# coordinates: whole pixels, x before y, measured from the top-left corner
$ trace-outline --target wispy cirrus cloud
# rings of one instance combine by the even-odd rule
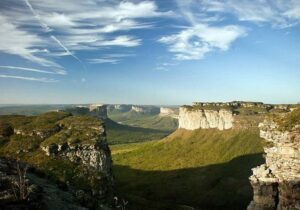
[[[207,14],[218,13],[219,15],[230,14],[234,15],[239,21],[246,21],[255,23],[260,24],[269,24],[276,28],[284,28],[293,26],[299,23],[300,19],[300,1],[296,0],[241,0],[243,1],[235,0],[227,0],[223,1],[217,0],[198,0],[199,6],[203,12]]]
[[[300,21],[300,1],[296,0],[224,0],[190,0],[184,1],[176,0],[179,12],[186,23],[181,30],[170,35],[162,36],[158,41],[168,46],[169,52],[173,53],[176,60],[195,60],[202,59],[208,53],[216,51],[227,51],[236,40],[247,35],[248,31],[244,25],[245,21],[259,25],[264,24],[268,24],[276,28],[285,28],[297,25]]]
[[[42,82],[49,83],[58,82],[58,80],[46,78],[42,78],[30,77],[17,76],[11,75],[6,75],[0,74],[0,78],[6,78],[13,79],[24,80],[31,81]]]
[[[153,18],[164,17],[170,17],[174,15],[171,11],[161,12],[154,1],[116,1],[118,0],[106,1],[91,0],[85,1],[79,1],[65,0],[67,1],[54,0],[50,1],[46,0],[4,0],[0,2],[0,52],[19,56],[35,64],[48,67],[51,72],[53,67],[61,72],[65,71],[63,67],[58,64],[60,59],[66,56],[71,56],[85,66],[79,55],[81,52],[94,51],[101,49],[128,48],[136,47],[142,44],[142,38],[130,33],[133,30],[149,29],[154,27]]]
[[[174,54],[176,60],[195,60],[202,59],[207,53],[218,50],[224,51],[228,50],[231,44],[237,39],[241,37],[246,35],[246,30],[244,27],[237,25],[213,26],[210,21],[218,21],[219,19],[215,16],[210,19],[204,15],[198,14],[199,10],[194,8],[198,8],[197,2],[192,0],[185,1],[181,1],[177,0],[177,4],[181,14],[187,23],[185,27],[177,33],[161,37],[158,41],[167,45],[170,52]]]
[[[65,72],[63,71],[59,72],[59,71],[56,72],[44,70],[33,68],[20,67],[16,66],[0,66],[0,69],[9,70],[25,71],[38,73],[51,74],[65,74]]]
[[[102,56],[97,58],[89,59],[88,62],[92,64],[104,64],[102,63],[116,64],[120,63],[122,59],[126,57],[131,57],[136,55],[134,54],[128,53],[126,54],[108,54],[102,55]]]

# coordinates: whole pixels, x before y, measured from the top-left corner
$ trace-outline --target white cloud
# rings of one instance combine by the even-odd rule
[[[135,54],[106,54],[99,58],[88,59],[89,63],[94,64],[110,63],[111,64],[118,64],[123,58],[128,57],[135,56]]]
[[[41,47],[45,45],[45,42],[39,36],[21,29],[16,26],[8,21],[6,17],[0,14],[0,51],[5,53],[18,55],[26,59],[40,64],[46,66],[57,66],[53,62],[35,55],[36,52],[40,51]]]
[[[32,68],[21,67],[13,66],[0,66],[0,69],[11,70],[26,71],[39,73],[52,74],[65,74],[65,72],[63,71],[52,72],[52,71],[43,70]]]
[[[17,79],[22,80],[33,81],[42,82],[49,83],[58,82],[58,80],[46,78],[42,78],[30,77],[16,76],[10,75],[6,75],[0,74],[0,78],[4,78]]]
[[[217,50],[225,51],[229,49],[230,45],[237,39],[245,35],[246,35],[246,28],[236,25],[213,26],[207,22],[207,18],[205,21],[201,21],[198,16],[193,9],[195,3],[191,0],[187,1],[178,1],[178,5],[183,16],[190,25],[175,34],[164,36],[159,39],[159,42],[166,44],[169,48],[167,49],[175,55],[175,59],[180,60],[196,60],[201,59],[208,53]]]

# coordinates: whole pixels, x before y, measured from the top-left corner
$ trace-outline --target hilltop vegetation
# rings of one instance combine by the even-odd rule
[[[114,164],[114,170],[116,177],[119,192],[131,201],[130,209],[185,209],[186,205],[202,209],[245,209],[251,198],[251,189],[248,180],[252,167],[262,162],[262,142],[259,137],[257,129],[245,130],[234,130],[220,131],[212,129],[208,130],[202,130],[188,131],[180,129],[163,140],[136,144],[121,145],[111,146]]]

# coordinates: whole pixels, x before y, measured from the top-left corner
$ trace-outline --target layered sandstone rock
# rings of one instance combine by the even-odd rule
[[[266,163],[253,169],[253,175],[249,178],[254,192],[253,200],[248,207],[248,210],[274,210],[278,209],[283,210],[293,210],[300,209],[300,136],[299,125],[297,125],[292,129],[288,131],[279,131],[278,126],[275,122],[268,120],[270,121],[265,121],[259,125],[260,129],[260,136],[268,142],[269,146],[265,147],[265,153]]]
[[[203,129],[216,128],[220,130],[228,129],[232,128],[234,119],[232,111],[223,109],[217,110],[194,109],[190,109],[186,107],[180,107],[179,112],[179,128],[183,128],[189,130],[193,130],[201,128]]]

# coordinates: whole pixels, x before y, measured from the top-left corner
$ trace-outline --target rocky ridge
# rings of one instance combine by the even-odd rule
[[[248,205],[248,210],[274,210],[278,209],[285,210],[300,210],[300,137],[299,124],[294,126],[289,130],[282,130],[276,121],[268,119],[259,125],[260,131],[260,136],[268,142],[268,146],[264,147],[266,163],[253,169],[252,168],[253,174],[250,178],[250,181],[253,188],[253,201]]]

